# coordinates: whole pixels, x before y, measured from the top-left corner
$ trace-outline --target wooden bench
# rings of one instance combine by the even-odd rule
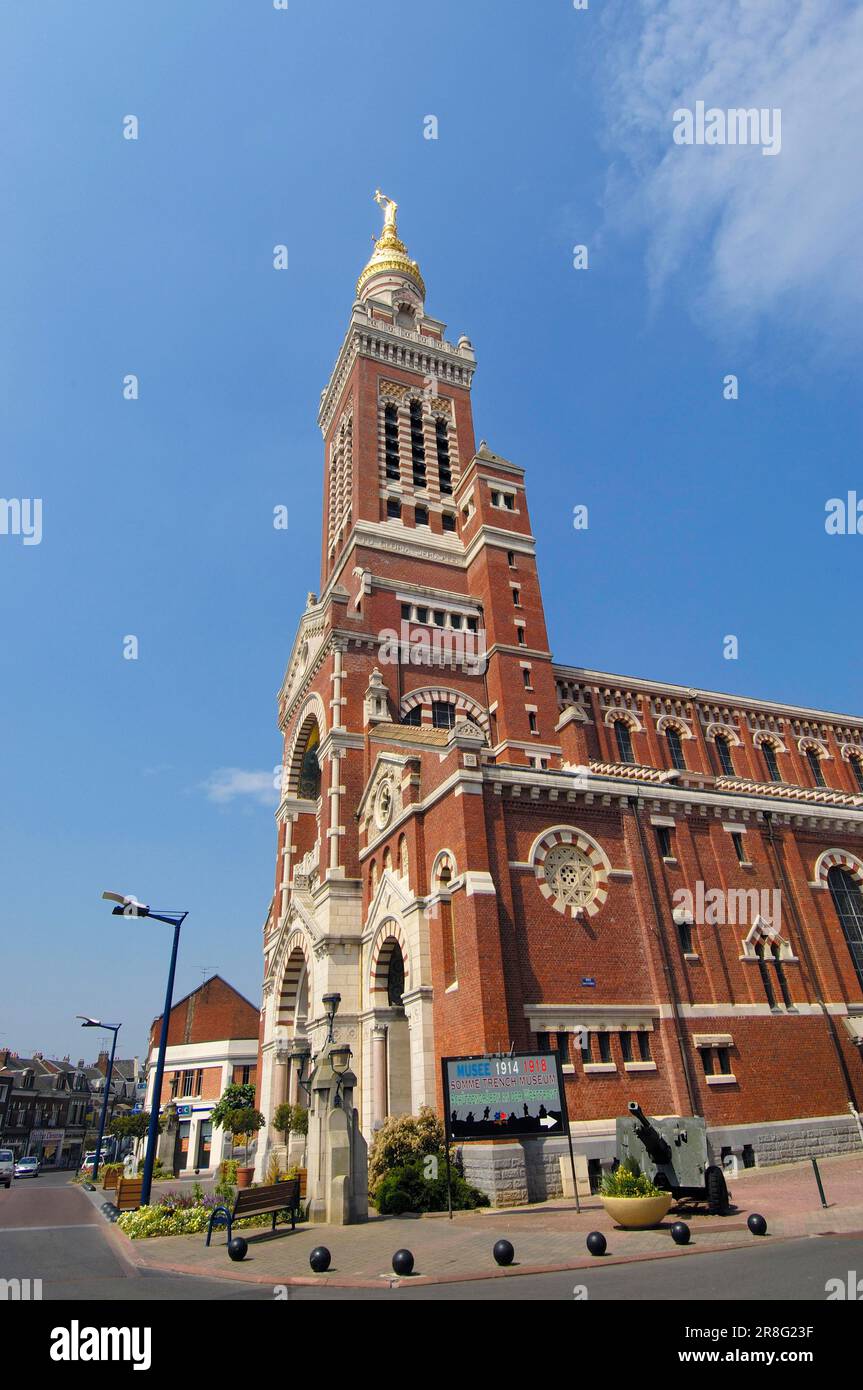
[[[294,1178],[282,1182],[238,1191],[232,1210],[223,1205],[215,1207],[210,1217],[205,1244],[209,1247],[213,1226],[226,1226],[228,1242],[232,1237],[232,1227],[234,1222],[243,1218],[265,1214],[272,1214],[272,1231],[275,1231],[279,1213],[289,1209],[291,1217],[291,1229],[294,1230],[300,1203],[300,1179]]]
[[[135,1210],[140,1206],[143,1186],[143,1177],[129,1178],[120,1176],[117,1183],[114,1204],[119,1212]]]

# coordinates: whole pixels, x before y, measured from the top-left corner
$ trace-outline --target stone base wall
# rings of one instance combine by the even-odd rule
[[[732,1154],[741,1162],[744,1144],[751,1147],[757,1167],[793,1162],[834,1154],[863,1152],[858,1127],[851,1116],[833,1115],[786,1121],[718,1128],[709,1131],[708,1141],[713,1161],[719,1164],[722,1147],[730,1148]]]

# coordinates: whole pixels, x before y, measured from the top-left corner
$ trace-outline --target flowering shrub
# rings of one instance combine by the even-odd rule
[[[173,1209],[162,1205],[141,1207],[135,1211],[123,1213],[117,1218],[117,1225],[131,1239],[190,1234],[205,1231],[209,1222],[211,1207],[199,1206]]]
[[[369,1155],[369,1189],[373,1198],[386,1175],[394,1169],[416,1162],[428,1154],[439,1154],[444,1150],[445,1138],[442,1124],[430,1107],[422,1105],[418,1115],[389,1116],[375,1135]]]
[[[662,1195],[662,1191],[642,1173],[622,1165],[603,1177],[600,1189],[600,1195],[610,1197],[653,1197]]]

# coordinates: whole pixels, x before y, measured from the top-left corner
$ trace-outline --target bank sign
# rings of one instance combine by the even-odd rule
[[[442,1058],[444,1104],[448,1137],[456,1142],[495,1138],[555,1137],[567,1134],[567,1114],[557,1053],[521,1054]]]

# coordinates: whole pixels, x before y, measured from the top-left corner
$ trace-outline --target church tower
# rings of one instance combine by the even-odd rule
[[[447,1015],[447,1044],[475,1048],[510,1044],[499,972],[483,975],[480,957],[499,958],[500,946],[482,797],[482,767],[498,762],[541,771],[559,766],[558,711],[522,469],[475,441],[470,391],[477,358],[467,335],[448,342],[445,323],[427,313],[424,277],[399,234],[396,202],[377,191],[384,226],[359,277],[347,330],[317,414],[325,445],[320,594],[309,593],[278,701],[285,752],[275,890],[265,929],[265,970],[260,1103],[268,1117],[280,1100],[300,1100],[298,1053],[318,1050],[327,1028],[322,996],[340,994],[336,1034],[350,1044],[365,1132],[387,1116],[436,1103],[441,1024]],[[281,1146],[272,1133],[260,1154]]]

